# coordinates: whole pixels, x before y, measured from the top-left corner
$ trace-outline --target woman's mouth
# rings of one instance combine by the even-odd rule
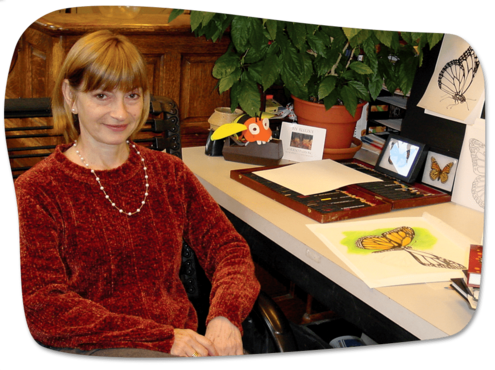
[[[115,131],[120,132],[125,130],[128,126],[127,124],[119,125],[111,125],[105,124],[106,127],[113,131]]]

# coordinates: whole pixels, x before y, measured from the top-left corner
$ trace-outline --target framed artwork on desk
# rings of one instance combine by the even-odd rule
[[[408,183],[413,183],[416,179],[422,167],[427,153],[426,149],[426,145],[398,135],[390,134],[382,150],[375,166],[375,170]]]
[[[430,151],[427,156],[425,168],[423,173],[422,182],[426,184],[446,191],[451,192],[452,190],[457,169],[458,160],[447,156]]]
[[[287,122],[282,122],[280,138],[283,143],[283,151],[284,149],[283,159],[299,162],[320,160],[323,158],[324,146],[326,134],[326,129]]]

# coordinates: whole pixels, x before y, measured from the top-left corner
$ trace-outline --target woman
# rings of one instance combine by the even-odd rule
[[[150,100],[144,60],[137,50],[125,37],[99,30],[80,39],[69,52],[63,65],[52,96],[52,107],[55,130],[63,134],[69,144],[58,145],[55,152],[15,181],[20,223],[22,282],[25,312],[29,328],[35,340],[45,346],[68,352],[115,356],[202,356],[242,354],[241,324],[251,309],[259,291],[248,246],[233,228],[219,208],[195,177],[177,157],[136,146],[130,139],[143,125],[147,118]],[[212,284],[207,329],[204,336],[196,333],[197,317],[179,278],[183,238],[192,247]]]

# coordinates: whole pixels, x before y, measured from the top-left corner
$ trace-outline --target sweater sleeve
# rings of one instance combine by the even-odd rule
[[[129,315],[113,313],[102,306],[71,291],[66,269],[61,254],[64,247],[60,242],[63,232],[63,222],[56,204],[44,193],[29,183],[16,181],[16,193],[18,205],[20,232],[22,285],[25,315],[29,329],[34,339],[48,346],[62,348],[78,348],[86,350],[98,348],[113,348],[134,347],[169,352],[174,341],[174,332],[171,326],[159,324],[151,320]]]
[[[227,318],[242,331],[242,323],[252,309],[260,290],[260,285],[255,275],[254,264],[251,257],[250,249],[243,237],[238,233],[215,201],[201,184],[193,173],[186,166],[183,179],[185,200],[184,204],[186,215],[185,237],[189,244],[195,251],[199,261],[211,282],[212,288],[210,295],[210,308],[206,323],[219,316],[223,316]]]

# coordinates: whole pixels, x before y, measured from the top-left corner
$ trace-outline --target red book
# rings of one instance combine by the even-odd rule
[[[470,287],[478,287],[479,289],[481,278],[482,257],[482,253],[483,247],[480,245],[471,245],[470,249],[468,270],[467,285]]]

